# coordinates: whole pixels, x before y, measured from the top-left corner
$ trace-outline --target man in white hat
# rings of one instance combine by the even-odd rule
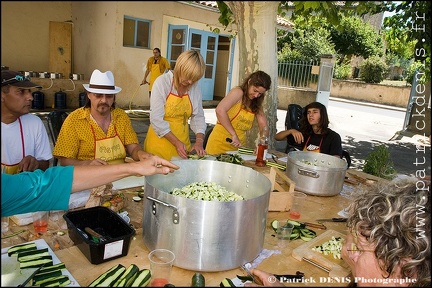
[[[1,159],[2,173],[15,174],[24,171],[33,171],[37,169],[46,170],[49,166],[49,161],[52,157],[52,153],[50,144],[46,129],[41,119],[37,116],[29,113],[32,106],[33,97],[31,93],[31,89],[36,88],[42,88],[29,80],[31,79],[18,72],[9,70],[1,70]]]
[[[147,158],[152,155],[144,151],[142,147],[139,145],[138,138],[132,126],[130,119],[124,110],[115,107],[115,95],[122,90],[114,84],[114,77],[111,71],[102,72],[97,69],[92,72],[89,84],[82,84],[87,92],[88,100],[84,107],[79,108],[70,113],[63,124],[53,151],[53,155],[58,158],[61,166],[72,165],[103,165],[124,162],[127,155],[137,161]]]

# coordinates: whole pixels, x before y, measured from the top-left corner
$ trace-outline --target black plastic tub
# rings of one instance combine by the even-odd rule
[[[96,207],[66,212],[63,217],[67,224],[69,235],[73,242],[92,264],[98,264],[128,255],[131,237],[135,234],[135,230],[128,224],[116,213],[106,207],[96,206]],[[101,242],[95,239],[85,231],[87,226],[106,238],[106,240]]]

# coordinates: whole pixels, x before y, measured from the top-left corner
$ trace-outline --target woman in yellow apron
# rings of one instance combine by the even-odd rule
[[[194,151],[201,156],[205,155],[203,144],[205,131],[207,126],[205,122],[201,92],[197,82],[204,75],[205,69],[205,63],[199,52],[193,50],[189,50],[182,53],[177,59],[174,70],[164,74],[157,78],[154,84],[152,96],[150,100],[151,113],[150,114],[150,125],[144,143],[144,150],[148,152],[169,160],[173,157],[177,157],[186,158],[190,152]],[[196,136],[196,142],[192,145],[189,135],[189,121],[190,127]]]
[[[260,132],[262,132],[267,125],[267,120],[263,110],[263,104],[265,93],[271,86],[271,77],[266,73],[262,71],[256,71],[246,78],[241,86],[233,88],[221,101],[216,108],[216,113],[218,121],[210,135],[206,147],[207,154],[218,154],[233,150],[237,150],[237,148],[246,144],[247,136],[247,132],[252,128],[253,122],[256,118]],[[229,138],[233,141],[229,144],[225,138]]]
[[[153,55],[155,56],[150,57],[147,62],[145,75],[141,84],[149,84],[149,98],[151,95],[151,93],[154,82],[156,78],[163,74],[166,70],[170,70],[170,66],[168,60],[165,58],[161,56],[161,53],[159,48],[154,48],[153,51]],[[150,73],[150,79],[149,81],[145,80]]]

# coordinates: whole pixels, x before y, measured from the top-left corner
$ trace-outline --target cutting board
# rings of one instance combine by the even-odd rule
[[[345,240],[346,236],[336,231],[330,229],[313,239],[307,242],[293,250],[292,255],[296,260],[302,261],[306,261],[308,260],[320,266],[324,268],[329,272],[329,276],[334,278],[347,277],[350,273],[350,269],[344,260],[340,259],[336,259],[331,255],[325,255],[318,252],[312,250],[313,247],[321,245],[326,242],[332,239],[332,236],[337,237],[341,237]]]
[[[21,269],[19,267],[19,263],[16,256],[8,257],[7,250],[11,247],[1,248],[1,287],[15,287],[24,282],[37,268],[33,268]],[[61,262],[49,246],[44,239],[39,239],[35,241],[27,242],[28,243],[35,242],[37,249],[49,248],[48,250],[53,259],[53,265],[57,264]],[[65,287],[80,287],[80,286],[76,279],[69,272],[66,266],[66,270],[62,270],[62,274],[68,276],[71,282],[71,283]],[[31,286],[31,281],[26,285],[27,286]]]

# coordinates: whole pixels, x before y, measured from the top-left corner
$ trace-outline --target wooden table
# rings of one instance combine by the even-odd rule
[[[127,256],[97,265],[91,264],[88,260],[74,244],[68,236],[66,224],[62,217],[55,221],[50,218],[49,231],[42,236],[35,234],[32,225],[22,226],[16,226],[11,222],[8,234],[23,229],[27,231],[13,237],[2,239],[2,248],[34,240],[40,237],[44,239],[53,250],[59,259],[65,263],[67,268],[75,278],[81,286],[87,286],[102,273],[119,263],[126,267],[133,263],[137,265],[140,269],[149,268],[149,262],[147,256],[149,252],[142,239],[142,221],[143,215],[142,202],[135,202],[130,199],[140,191],[142,187],[134,187],[121,190],[129,199],[126,209],[129,214],[132,224],[136,230],[136,234],[132,237],[130,248]],[[281,251],[281,254],[275,254],[265,259],[259,264],[257,268],[276,274],[293,274],[297,271],[303,271],[310,282],[306,283],[286,284],[288,286],[296,286],[300,285],[311,286],[347,286],[349,283],[331,283],[327,282],[328,273],[304,261],[298,261],[291,256],[291,251],[306,242],[301,239],[290,241],[286,247],[282,249],[277,246],[277,240],[270,225],[271,221],[275,219],[280,220],[288,219],[288,212],[268,212],[267,219],[267,226],[264,243],[264,248],[270,250]],[[323,197],[308,195],[308,199],[304,206],[304,212],[299,220],[305,222],[316,222],[316,219],[338,217],[337,213],[348,206],[350,202],[348,198],[338,195],[330,197]],[[240,268],[231,270],[219,272],[202,272],[206,281],[206,286],[218,286],[224,278],[233,278],[237,275],[246,275]],[[197,272],[174,267],[171,279],[172,284],[176,286],[190,286],[192,275]],[[326,223],[327,228],[346,234],[346,223]],[[256,167],[253,161],[247,161],[245,164],[263,173],[268,173],[270,167]],[[319,236],[325,230],[314,229]],[[58,231],[65,232],[65,235],[58,235]],[[366,177],[360,173],[360,177]]]

